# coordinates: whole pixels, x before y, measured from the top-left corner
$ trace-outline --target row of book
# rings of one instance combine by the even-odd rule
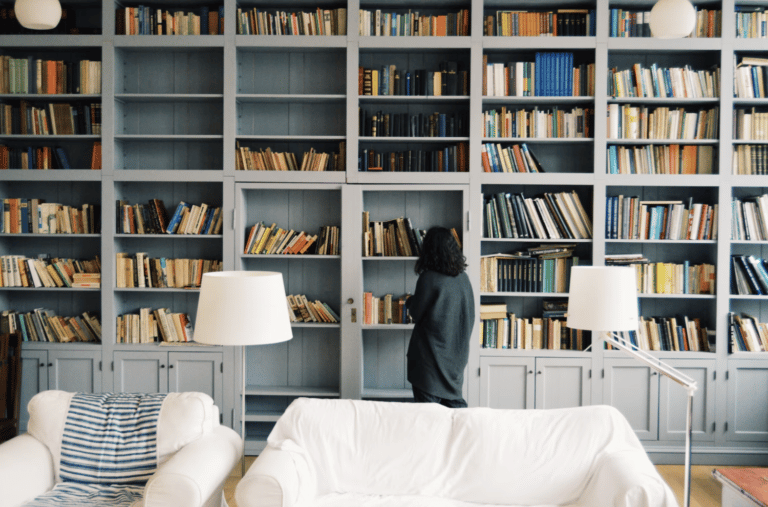
[[[763,141],[768,140],[768,112],[758,112],[755,107],[750,109],[738,108],[734,112],[733,137],[740,140],[758,140]]]
[[[550,239],[592,239],[592,223],[576,191],[570,192],[544,193],[539,196],[526,198],[523,193],[497,193],[484,196],[485,238],[527,238]]]
[[[469,96],[469,73],[465,70],[459,70],[458,61],[444,61],[439,63],[439,70],[433,71],[424,69],[408,70],[398,70],[395,64],[386,65],[376,68],[359,67],[358,78],[358,96]]]
[[[318,8],[314,11],[305,12],[301,11],[292,12],[280,11],[267,12],[254,7],[250,9],[237,8],[237,35],[318,35],[322,36],[341,35],[347,35],[347,8],[324,9]]]
[[[179,258],[175,259],[162,257],[158,258],[150,258],[148,254],[143,252],[132,254],[120,252],[116,256],[116,288],[125,288],[199,288],[201,283],[203,274],[210,272],[217,272],[222,270],[222,261],[218,260]]]
[[[402,113],[378,111],[372,112],[359,107],[360,120],[359,125],[361,136],[370,137],[467,137],[469,133],[468,119],[465,113],[444,113],[436,112],[431,114],[419,113]]]
[[[567,300],[550,300],[544,299],[542,303],[542,317],[523,318],[509,312],[505,303],[480,304],[480,346],[484,348],[529,350],[533,349],[544,350],[584,350],[591,342],[590,332],[566,327],[567,307]]]
[[[341,141],[338,152],[327,153],[316,151],[313,147],[301,154],[301,162],[298,161],[297,154],[290,152],[274,152],[268,147],[257,151],[246,146],[241,146],[239,142],[236,143],[236,170],[294,171],[345,171],[346,147],[345,142]]]
[[[641,317],[637,331],[623,331],[618,333],[622,338],[642,350],[649,351],[676,351],[709,352],[709,329],[702,325],[701,319],[678,315],[674,317]]]
[[[734,146],[732,160],[732,173],[738,175],[763,175],[768,174],[768,145],[763,144],[759,145],[740,144]]]
[[[84,312],[80,315],[70,317],[58,316],[54,310],[39,308],[29,312],[19,312],[12,310],[3,311],[0,315],[0,328],[7,329],[12,333],[19,332],[24,342],[100,342],[102,333],[100,323],[97,316],[90,312]]]
[[[411,295],[394,296],[390,293],[382,296],[374,296],[372,292],[364,292],[363,297],[363,324],[369,325],[382,324],[408,324],[413,322],[412,318],[408,312],[406,300]]]
[[[369,211],[363,211],[363,257],[380,256],[403,256],[408,257],[420,255],[423,239],[428,231],[414,228],[409,217],[404,217],[383,221],[371,221]],[[461,238],[455,228],[451,228],[450,231],[460,248],[462,244]]]
[[[591,138],[593,133],[594,109],[577,107],[568,111],[555,107],[551,109],[541,109],[537,107],[532,110],[523,109],[511,110],[503,107],[499,110],[489,110],[482,113],[482,137],[495,138],[503,137],[518,138]]]
[[[101,94],[101,62],[88,60],[73,61],[53,60],[46,60],[30,56],[25,58],[14,58],[8,55],[0,55],[0,94]]]
[[[607,165],[609,174],[712,174],[715,162],[715,147],[707,145],[684,145],[673,144],[669,145],[654,145],[638,146],[610,145],[607,149]]]
[[[4,145],[0,145],[0,169],[36,169],[40,170],[57,169],[72,169],[66,149],[60,146],[39,146],[11,147]]]
[[[224,33],[224,6],[215,7],[201,6],[194,11],[180,10],[172,10],[140,5],[136,7],[128,7],[116,9],[115,35],[216,35]]]
[[[619,9],[609,9],[609,37],[652,37],[650,26],[650,11],[642,11]],[[721,37],[722,27],[722,10],[706,9],[694,6],[696,10],[696,19],[693,31],[691,32],[690,37],[697,38],[706,38]]]
[[[98,256],[93,259],[82,260],[67,258],[52,258],[47,254],[42,254],[35,258],[31,258],[21,255],[6,255],[0,256],[1,267],[0,272],[0,287],[55,288],[97,288],[100,284],[100,274],[101,268]]]
[[[468,143],[461,142],[438,149],[424,149],[393,151],[388,151],[377,149],[363,148],[359,150],[358,170],[364,172],[369,171],[392,172],[467,172],[469,167],[468,152]]]
[[[617,265],[633,267],[635,269],[638,292],[642,294],[715,294],[715,266],[707,263],[692,265],[687,260],[681,264],[660,262],[652,263],[640,253],[634,258],[627,256],[606,256],[606,265]]]
[[[247,255],[296,255],[309,253],[319,255],[340,255],[340,228],[336,226],[322,226],[318,234],[313,235],[304,231],[298,231],[277,227],[275,223],[268,226],[263,222],[259,222],[252,226],[246,240],[243,253]]]
[[[610,239],[651,240],[717,240],[718,204],[694,203],[692,197],[685,202],[680,200],[655,201],[642,199],[636,196],[606,196],[605,238]]]
[[[140,308],[138,314],[125,314],[116,317],[116,343],[138,344],[145,343],[166,342],[170,343],[191,341],[189,332],[191,328],[189,315],[184,313],[172,313],[166,308],[159,308],[155,310],[148,308]]]
[[[468,9],[442,14],[423,14],[418,11],[398,12],[385,12],[379,9],[374,10],[360,9],[359,16],[359,35],[364,36],[470,36],[470,13]]]
[[[730,340],[731,352],[764,352],[768,351],[768,323],[760,322],[756,317],[746,314],[740,315],[730,311],[729,316]]]
[[[326,303],[319,300],[311,301],[304,295],[289,295],[286,297],[289,311],[289,318],[291,322],[316,323],[340,323],[340,318],[336,312]]]
[[[768,260],[751,255],[731,255],[731,294],[738,295],[768,295]]]
[[[742,57],[740,62],[734,70],[734,94],[736,98],[748,99],[751,98],[768,98],[768,59],[757,57]]]
[[[709,70],[695,70],[689,65],[679,67],[661,68],[654,62],[648,68],[640,63],[636,63],[629,69],[620,70],[616,67],[609,69],[608,95],[615,98],[636,97],[669,98],[715,98],[719,96],[720,78],[720,71],[719,67]]]
[[[223,220],[221,213],[221,207],[214,207],[204,203],[198,205],[181,201],[170,217],[161,199],[150,199],[147,204],[131,204],[125,200],[117,200],[116,205],[117,232],[123,234],[169,234],[202,235],[220,234]]]
[[[505,147],[497,143],[483,143],[481,150],[482,163],[484,172],[503,172],[526,173],[541,173],[545,171],[533,153],[528,147],[526,143],[516,144]]]
[[[575,245],[544,245],[506,254],[497,254],[485,255],[481,257],[480,268],[481,274],[480,291],[484,293],[505,292],[566,293],[569,287],[571,267],[579,265],[579,257],[573,255]]]
[[[42,199],[12,198],[2,198],[3,212],[0,216],[0,232],[10,234],[94,234],[99,233],[99,214],[97,205],[83,204],[80,208],[56,203],[47,203]]]
[[[684,139],[688,140],[701,139],[717,139],[719,122],[718,117],[719,109],[715,107],[696,111],[688,111],[682,107],[677,108],[661,107],[651,109],[646,106],[635,106],[628,104],[622,105],[613,103],[608,105],[608,131],[609,139]]]
[[[731,230],[732,234],[730,239],[735,240],[760,241],[768,241],[768,194],[741,198],[735,196],[732,201],[731,216],[732,223]]]
[[[735,5],[736,27],[736,38],[764,38],[768,37],[768,16],[765,11],[765,6]]]
[[[498,10],[493,14],[485,15],[483,27],[485,36],[528,36],[532,37],[545,36],[595,36],[596,14],[594,9],[570,9],[564,8],[553,11]]]
[[[574,66],[574,54],[570,52],[535,52],[534,61],[524,61],[500,63],[488,63],[488,55],[483,55],[484,65],[483,71],[484,96],[594,96],[594,64],[582,64]]]
[[[72,105],[65,103],[51,103],[39,105],[32,105],[21,99],[18,104],[0,104],[0,135],[101,135],[101,103],[79,103]]]

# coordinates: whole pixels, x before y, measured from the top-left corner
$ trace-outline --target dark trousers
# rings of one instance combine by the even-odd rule
[[[462,398],[455,400],[441,398],[428,393],[414,386],[412,386],[415,401],[421,403],[438,403],[449,408],[467,408],[467,402]]]

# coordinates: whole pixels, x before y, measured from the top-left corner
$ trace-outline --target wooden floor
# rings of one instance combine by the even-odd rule
[[[715,466],[692,466],[691,481],[691,498],[690,507],[720,507],[721,486],[719,482],[713,478],[712,473],[713,468],[727,468]],[[676,494],[680,507],[683,507],[684,473],[684,467],[676,465],[660,465],[656,468]],[[227,482],[225,489],[225,497],[230,507],[237,507],[234,498],[234,492],[241,473],[241,466],[239,463],[233,470]],[[255,457],[246,457],[246,467],[250,467]]]

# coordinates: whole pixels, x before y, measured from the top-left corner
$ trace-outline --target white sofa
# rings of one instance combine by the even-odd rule
[[[237,507],[297,506],[328,507],[475,507],[484,506],[677,507],[673,493],[659,475],[623,415],[612,407],[600,406],[552,410],[503,410],[483,408],[449,409],[439,405],[345,400],[300,399],[293,401],[268,437],[268,445],[236,487]]]
[[[235,431],[219,424],[219,411],[209,396],[203,393],[169,393],[161,403],[156,425],[156,469],[144,473],[152,474],[147,481],[134,484],[85,484],[83,489],[93,500],[64,504],[82,507],[93,505],[131,505],[135,507],[213,507],[227,506],[222,492],[225,481],[242,455],[242,439]],[[80,482],[62,481],[62,442],[66,434],[65,425],[74,393],[51,390],[34,395],[28,406],[30,416],[27,433],[18,436],[0,445],[0,506],[13,507],[41,502],[46,505],[55,500],[40,498],[41,494],[51,496],[63,486],[76,485],[80,488]],[[101,487],[112,488],[113,497],[107,498],[93,492]],[[78,431],[79,435],[88,435],[88,430]]]

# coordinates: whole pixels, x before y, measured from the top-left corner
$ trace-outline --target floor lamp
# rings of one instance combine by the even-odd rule
[[[278,272],[224,271],[203,274],[194,333],[194,340],[199,343],[228,346],[240,346],[242,355],[241,416],[241,434],[244,444],[246,439],[245,425],[246,363],[246,346],[272,344],[292,339],[292,333],[282,275]],[[242,472],[245,473],[245,457],[243,454],[242,465]]]
[[[688,397],[686,420],[684,497],[684,507],[689,507],[690,503],[692,413],[693,395],[697,388],[696,381],[655,357],[638,348],[617,333],[621,331],[636,331],[638,327],[638,302],[635,269],[630,267],[580,266],[572,268],[568,304],[567,327],[574,329],[588,330],[593,332],[593,343],[597,335],[602,334],[605,342],[624,352],[686,388]]]

